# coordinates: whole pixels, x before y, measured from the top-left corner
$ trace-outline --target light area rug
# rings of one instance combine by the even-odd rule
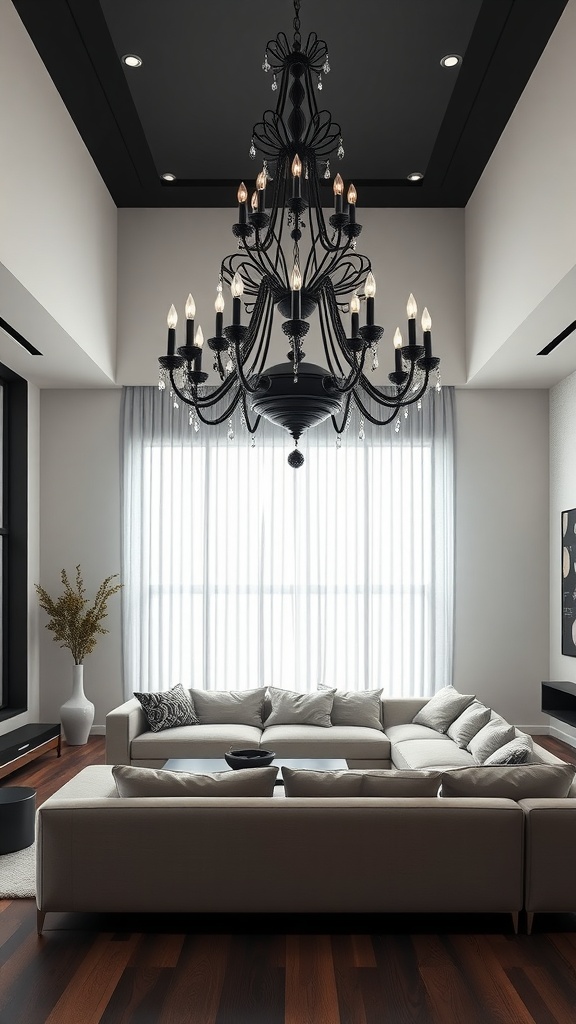
[[[0,899],[8,899],[31,898],[35,897],[36,893],[35,862],[35,844],[23,850],[0,856]]]

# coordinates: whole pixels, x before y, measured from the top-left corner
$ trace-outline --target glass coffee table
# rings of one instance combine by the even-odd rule
[[[283,767],[308,770],[327,771],[345,770],[348,766],[345,758],[296,758],[279,756],[272,761],[271,765],[279,768],[275,786],[283,786],[282,771]],[[163,770],[197,773],[211,773],[232,770],[223,757],[211,758],[171,758],[163,765]]]

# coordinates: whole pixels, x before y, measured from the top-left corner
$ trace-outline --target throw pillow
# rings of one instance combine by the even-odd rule
[[[481,764],[500,747],[508,743],[515,738],[515,731],[514,726],[508,724],[500,716],[494,716],[470,741],[467,748],[477,764]]]
[[[447,734],[460,748],[465,749],[470,741],[488,722],[491,716],[491,710],[476,699],[452,723],[447,730]]]
[[[157,732],[178,726],[198,724],[198,718],[193,704],[189,695],[183,688],[181,684],[178,684],[168,691],[152,693],[134,692],[134,696],[139,700],[151,730]]]
[[[416,715],[413,719],[414,724],[426,726],[444,734],[451,724],[474,700],[474,695],[467,695],[459,693],[453,686],[445,686],[436,693]]]
[[[267,688],[263,687],[254,690],[234,691],[213,691],[193,689],[190,692],[200,724],[235,724],[253,726],[262,729],[262,709]]]
[[[422,771],[402,770],[356,770],[322,771],[283,767],[282,772],[286,797],[436,797],[443,773],[439,770]]]
[[[150,768],[121,765],[113,766],[112,772],[116,785],[118,795],[125,798],[150,797],[237,797],[241,796],[256,797],[272,796],[277,775],[277,767],[263,767],[203,774],[168,771]]]
[[[351,770],[323,771],[300,769],[292,769],[288,767],[282,767],[282,775],[286,797],[357,797],[361,795],[362,781],[363,772]]]
[[[437,797],[442,775],[441,770],[424,770],[420,771],[412,770],[365,770],[363,774],[361,796],[366,797]]]
[[[529,736],[519,736],[500,747],[483,762],[485,766],[497,765],[520,764],[526,763],[530,758],[533,751],[533,742]]]
[[[324,684],[320,684],[319,691],[331,691],[334,695],[334,701],[330,716],[332,726],[350,726],[371,728],[382,732],[381,711],[382,703],[381,699],[382,689],[362,691],[335,691],[330,687]]]
[[[522,765],[488,766],[484,765],[451,770],[443,773],[440,795],[446,797],[507,798],[515,800],[539,798],[563,798],[567,796],[574,777],[575,767],[571,765],[559,765],[528,764]]]
[[[264,724],[266,728],[273,725],[286,725],[291,724],[330,727],[332,723],[330,718],[334,697],[334,690],[318,693],[302,693],[270,687],[268,692],[271,705],[271,711]]]

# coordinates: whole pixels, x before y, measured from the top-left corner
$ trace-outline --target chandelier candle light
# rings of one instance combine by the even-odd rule
[[[202,369],[203,335],[200,327],[194,332],[195,304],[191,294],[186,302],[186,343],[176,349],[177,312],[173,304],[169,310],[167,354],[160,357],[160,389],[168,383],[176,406],[178,398],[190,406],[190,421],[198,429],[201,423],[215,426],[228,421],[239,406],[248,432],[254,436],[262,417],[289,430],[297,448],[287,457],[291,467],[301,466],[305,459],[297,446],[302,433],[330,417],[339,443],[353,407],[370,423],[383,427],[395,419],[399,430],[399,409],[421,403],[435,369],[440,389],[439,358],[432,355],[431,318],[426,308],[422,316],[423,345],[418,343],[416,329],[417,306],[412,294],[407,303],[408,339],[404,345],[399,328],[394,335],[395,368],[388,376],[391,386],[385,389],[374,386],[364,372],[368,352],[372,351],[372,370],[378,366],[377,348],[384,329],[375,323],[376,284],[369,259],[355,250],[362,227],[356,220],[357,189],[350,183],[344,199],[345,185],[340,173],[333,178],[334,208],[327,223],[322,206],[320,180],[330,177],[330,157],[344,158],[341,130],[327,110],[318,110],[315,88],[323,89],[322,75],[330,72],[327,45],[312,32],[302,47],[299,16],[300,0],[294,0],[293,43],[282,33],[268,43],[262,68],[273,75],[272,89],[277,95],[276,110],[266,110],[261,121],[254,126],[249,153],[254,160],[258,151],[264,160],[248,205],[248,189],[243,181],[237,191],[238,219],[231,229],[238,242],[238,251],[222,260],[215,304],[215,335],[207,340],[220,382],[214,389],[205,386],[208,376]],[[318,315],[325,367],[306,362],[303,344],[313,313]],[[289,343],[288,361],[268,366],[269,351],[277,313],[282,317],[281,328]],[[230,287],[232,298],[232,322],[224,327],[223,283]],[[305,252],[299,248],[307,224],[310,232]],[[285,252],[283,238],[288,234],[292,242],[290,255]],[[361,302],[365,302],[365,324],[360,326]],[[349,315],[350,337],[346,335],[343,317]]]

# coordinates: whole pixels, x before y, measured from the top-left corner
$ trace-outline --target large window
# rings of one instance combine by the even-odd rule
[[[283,433],[272,428],[257,436],[254,449],[243,432],[228,442],[226,430],[190,431],[186,413],[173,415],[167,400],[154,389],[127,389],[124,398],[124,478],[123,583],[126,691],[167,688],[177,682],[194,687],[240,689],[269,684],[299,690],[315,689],[320,682],[346,689],[384,688],[389,695],[428,694],[451,680],[452,634],[452,475],[451,394],[434,395],[431,409],[412,416],[398,436],[392,429],[374,430],[361,441],[352,426],[339,451],[331,427],[314,431],[308,440],[304,468],[294,471],[285,464],[288,450]]]
[[[0,364],[0,719],[8,718],[25,710],[27,706],[27,577],[27,539],[28,535],[27,484],[28,476],[27,381]]]

